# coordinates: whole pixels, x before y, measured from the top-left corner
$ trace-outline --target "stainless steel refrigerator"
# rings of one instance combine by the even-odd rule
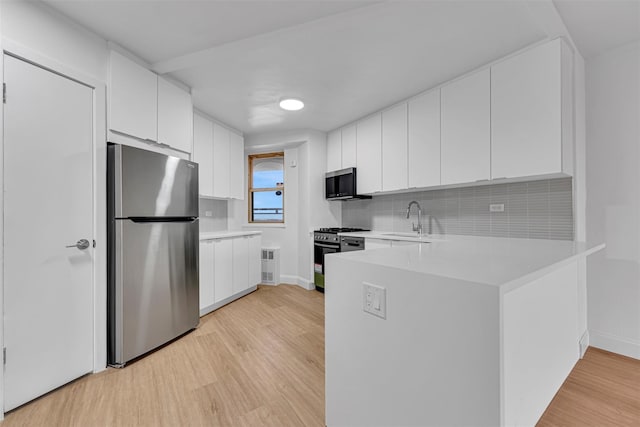
[[[199,321],[199,292],[198,257],[199,243],[198,203],[198,164],[189,161],[124,145],[108,144],[108,199],[108,363],[113,366],[122,367],[128,362],[158,347],[196,327]]]

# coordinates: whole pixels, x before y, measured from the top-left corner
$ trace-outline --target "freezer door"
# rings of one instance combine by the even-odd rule
[[[120,365],[149,351],[196,327],[199,321],[199,229],[197,220],[190,222],[149,222],[139,223],[128,220],[116,220],[115,282],[112,288],[110,306],[114,311],[111,342],[115,347],[109,350],[110,364]]]
[[[122,145],[109,145],[109,161],[108,169],[110,184],[113,188],[113,217],[118,218],[141,217],[198,217],[198,167],[197,163],[162,154]]]

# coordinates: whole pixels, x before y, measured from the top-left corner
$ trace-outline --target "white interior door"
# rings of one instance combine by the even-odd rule
[[[69,79],[5,54],[4,65],[7,99],[4,111],[4,196],[5,206],[4,229],[4,331],[6,352],[4,411],[12,409],[93,370],[93,248],[65,247],[84,239],[93,242],[93,175],[92,171],[93,89]]]

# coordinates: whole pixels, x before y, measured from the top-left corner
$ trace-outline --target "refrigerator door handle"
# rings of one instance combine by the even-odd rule
[[[178,222],[187,222],[192,223],[198,220],[198,217],[130,217],[128,218],[120,218],[123,219],[127,219],[135,223],[157,223]]]

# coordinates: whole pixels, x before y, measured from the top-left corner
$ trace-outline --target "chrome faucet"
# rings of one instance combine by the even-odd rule
[[[409,219],[410,215],[411,206],[415,204],[417,207],[418,216],[418,220],[417,227],[413,222],[412,225],[412,229],[417,232],[419,237],[423,236],[422,235],[422,222],[421,224],[422,210],[420,204],[416,201],[411,201],[408,206],[407,209],[407,213],[406,218]]]

